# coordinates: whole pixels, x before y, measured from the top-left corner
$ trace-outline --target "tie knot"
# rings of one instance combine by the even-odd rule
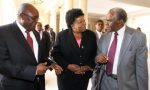
[[[30,31],[27,30],[25,31],[28,35]]]
[[[119,34],[116,32],[114,32],[114,35],[117,36]]]

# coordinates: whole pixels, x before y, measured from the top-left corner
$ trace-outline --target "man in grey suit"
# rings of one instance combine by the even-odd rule
[[[148,77],[147,58],[147,53],[148,55],[146,43],[146,38],[145,34],[136,31],[136,30],[129,27],[125,24],[127,20],[127,15],[126,11],[121,8],[111,8],[106,16],[106,29],[110,31],[106,33],[101,37],[98,47],[98,54],[96,57],[96,61],[99,65],[101,68],[101,70],[104,70],[104,74],[101,74],[100,81],[101,79],[100,88],[97,90],[148,90]]]

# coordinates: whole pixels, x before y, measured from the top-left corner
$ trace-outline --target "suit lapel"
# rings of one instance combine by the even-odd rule
[[[102,49],[104,49],[103,52],[104,50],[103,54],[104,52],[107,56],[109,45],[111,38],[112,32],[110,32],[104,36],[107,36],[105,37],[104,38],[104,42],[106,43],[103,44],[105,48]]]
[[[118,65],[119,65],[122,59],[121,59],[126,51],[131,41],[133,36],[133,32],[130,30],[129,29],[127,26],[126,28],[123,40],[120,52],[119,61]]]
[[[80,53],[80,49],[76,41],[72,31],[70,30],[69,29],[69,33],[68,37],[69,35],[68,39],[69,37],[68,41],[68,45],[70,41],[70,46],[69,44],[70,48],[71,50],[72,48],[73,52],[75,52]],[[81,42],[82,44],[82,41]]]
[[[103,34],[100,39],[99,44],[98,43],[99,47],[98,45],[100,51],[97,53],[103,53],[107,55],[108,50],[110,41],[111,39],[112,32],[108,32],[104,34]],[[103,67],[104,68],[106,69],[106,64],[104,64]]]
[[[30,56],[31,54],[31,58],[32,56],[35,60],[35,58],[34,54],[32,50],[28,44],[28,43],[25,38],[21,31],[15,22],[14,24],[13,22],[12,30],[14,34],[14,38],[15,36],[17,41],[18,39],[18,42],[22,45],[20,46],[24,46],[23,47],[29,54]]]
[[[33,32],[37,41],[38,45],[40,42],[40,37],[39,33],[35,30],[33,30]]]
[[[89,40],[90,42],[90,38],[88,38],[88,34],[86,34],[86,31],[82,33],[82,39],[80,48],[80,52],[84,53],[88,50],[85,49],[89,49],[87,48],[91,46],[89,46],[90,44],[88,43],[91,43],[87,41]]]

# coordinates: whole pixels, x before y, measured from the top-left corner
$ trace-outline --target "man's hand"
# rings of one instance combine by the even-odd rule
[[[56,74],[57,75],[61,74],[61,73],[63,70],[61,66],[60,66],[56,63],[52,63],[50,66],[50,68],[54,69]]]
[[[107,63],[108,59],[107,55],[103,54],[102,52],[100,55],[99,53],[96,57],[96,62],[102,64],[103,64]]]
[[[44,75],[46,71],[48,68],[46,65],[47,65],[47,62],[43,63],[41,63],[37,65],[36,74],[37,75]]]

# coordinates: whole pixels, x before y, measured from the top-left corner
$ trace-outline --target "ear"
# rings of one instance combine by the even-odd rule
[[[20,14],[19,17],[23,20],[27,19],[27,18],[24,14]]]
[[[123,23],[125,22],[121,19],[120,22]]]
[[[74,25],[72,24],[71,23],[71,28],[74,29]]]
[[[122,19],[117,21],[118,25],[122,25],[124,22]]]

